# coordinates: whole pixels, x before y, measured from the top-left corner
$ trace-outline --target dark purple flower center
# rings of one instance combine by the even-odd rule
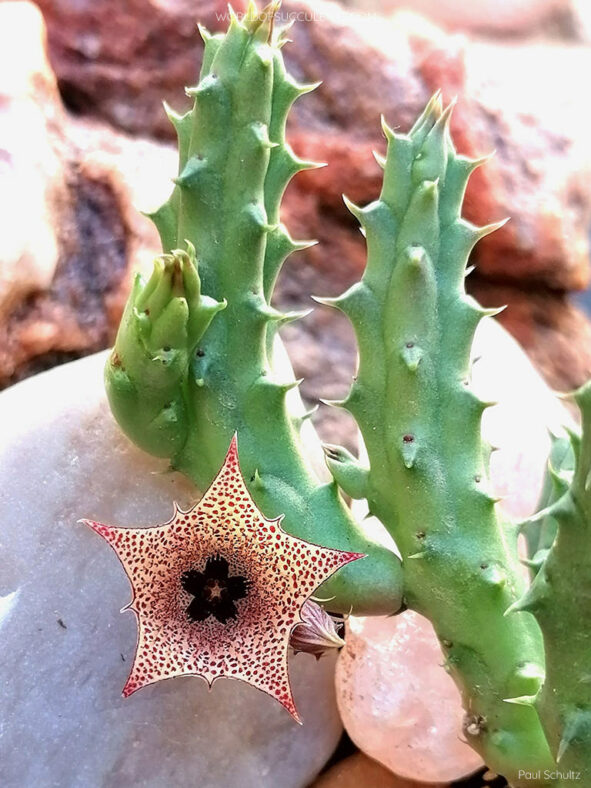
[[[194,597],[186,611],[189,618],[193,621],[203,621],[213,615],[220,623],[225,623],[229,619],[235,618],[237,614],[236,601],[245,597],[248,590],[248,581],[242,576],[229,576],[229,566],[227,560],[217,554],[207,559],[204,571],[191,569],[183,573],[180,580],[182,588]]]

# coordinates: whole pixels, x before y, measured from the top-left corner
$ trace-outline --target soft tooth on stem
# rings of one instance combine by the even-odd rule
[[[542,492],[537,507],[537,513],[522,523],[519,528],[526,538],[528,558],[522,562],[531,569],[532,577],[539,571],[554,541],[557,530],[557,524],[552,511],[553,504],[561,498],[567,491],[572,481],[574,466],[574,456],[570,439],[566,436],[558,436],[551,433],[552,446],[544,480]]]
[[[292,103],[314,86],[298,85],[285,71],[280,48],[285,38],[273,21],[276,3],[259,12],[252,3],[243,19],[232,16],[227,34],[211,36],[201,31],[206,44],[199,84],[186,92],[194,99],[194,107],[183,116],[168,110],[179,140],[179,171],[171,197],[153,216],[166,253],[189,244],[197,250],[190,269],[201,284],[198,295],[137,281],[106,372],[108,394],[114,414],[127,435],[150,452],[170,458],[172,467],[186,473],[202,491],[207,488],[220,466],[232,434],[237,431],[240,442],[240,462],[254,500],[268,518],[283,515],[286,532],[320,545],[367,554],[367,558],[341,570],[318,593],[330,600],[331,611],[393,613],[400,607],[401,567],[394,554],[366,538],[350,514],[335,483],[321,484],[311,467],[300,438],[301,417],[290,412],[288,392],[297,384],[274,373],[272,351],[279,326],[297,315],[283,314],[270,306],[275,281],[285,257],[310,243],[294,241],[280,221],[280,204],[285,187],[297,172],[315,166],[296,157],[285,141],[285,123]],[[144,344],[142,324],[162,319],[157,348]],[[200,327],[217,311],[206,331],[181,331],[181,318]],[[167,319],[157,318],[151,303],[156,303]],[[175,311],[168,312],[167,296],[176,301]],[[154,277],[162,278],[162,262],[157,263]]]
[[[430,619],[442,644],[446,666],[461,690],[466,711],[465,737],[493,770],[506,776],[513,786],[545,784],[542,771],[553,762],[535,709],[503,700],[536,694],[543,674],[543,651],[540,630],[531,616],[505,618],[504,611],[524,590],[523,571],[517,555],[517,530],[504,523],[486,486],[488,464],[481,434],[481,416],[486,406],[470,388],[470,352],[476,325],[488,313],[464,292],[464,277],[468,255],[477,241],[499,225],[476,228],[460,217],[463,196],[470,173],[481,163],[457,155],[449,137],[450,107],[444,111],[437,93],[408,135],[396,133],[384,123],[388,146],[381,197],[366,207],[350,206],[365,230],[369,257],[363,279],[332,303],[349,317],[356,331],[359,348],[359,370],[344,405],[358,422],[367,448],[370,469],[355,468],[351,456],[330,447],[327,461],[338,482],[352,494],[364,490],[371,510],[391,532],[403,557],[405,604]],[[540,781],[525,780],[523,772],[542,770]]]
[[[546,678],[535,702],[558,765],[557,771],[562,777],[557,784],[563,788],[578,780],[586,786],[591,780],[591,381],[574,394],[582,416],[582,437],[572,433],[571,439],[575,462],[574,474],[563,495],[548,508],[541,522],[543,528],[548,519],[557,526],[556,537],[551,539],[553,532],[546,533],[548,552],[531,587],[520,601],[513,605],[510,612],[521,618],[532,612],[542,629],[546,653]],[[557,487],[565,486],[565,474],[556,478]],[[560,447],[564,458],[564,447]]]

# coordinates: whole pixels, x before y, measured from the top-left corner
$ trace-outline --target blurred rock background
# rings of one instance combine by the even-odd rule
[[[442,87],[445,100],[459,97],[452,126],[459,151],[474,156],[497,151],[493,160],[472,177],[464,214],[479,225],[511,215],[510,224],[478,245],[468,288],[486,305],[509,304],[500,319],[520,341],[550,384],[562,390],[578,385],[591,374],[591,323],[577,302],[589,283],[589,230],[591,221],[591,111],[583,87],[591,66],[591,7],[583,0],[349,0],[345,3],[285,1],[281,15],[298,19],[286,56],[293,74],[302,81],[324,80],[321,88],[297,103],[288,136],[299,155],[326,161],[330,167],[300,175],[289,188],[283,215],[295,237],[317,237],[321,244],[292,258],[284,269],[278,299],[286,305],[309,306],[309,293],[335,295],[357,278],[364,267],[364,240],[340,199],[343,192],[359,203],[371,201],[379,190],[380,172],[371,151],[384,149],[379,122],[382,111],[390,123],[406,131],[433,91]],[[227,25],[224,0],[40,0],[0,4],[0,387],[38,371],[112,344],[133,271],[148,266],[159,249],[155,231],[139,211],[153,209],[166,197],[175,168],[174,139],[160,102],[165,99],[178,110],[188,105],[183,86],[195,83],[202,47],[195,25],[197,19],[214,31]],[[306,397],[336,398],[345,392],[354,367],[355,345],[351,330],[338,315],[321,308],[284,332]],[[324,408],[320,424],[323,437],[353,443],[352,426]]]

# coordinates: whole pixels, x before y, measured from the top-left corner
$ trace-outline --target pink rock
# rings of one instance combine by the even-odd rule
[[[408,611],[396,617],[350,618],[347,625],[346,647],[339,658],[336,677],[338,705],[344,725],[354,742],[368,755],[403,777],[419,781],[439,783],[462,778],[482,766],[481,758],[461,739],[462,709],[454,682],[441,667],[442,655],[431,626],[427,620],[412,611]]]
[[[346,645],[340,656],[337,673],[337,696],[342,719],[351,738],[364,752],[402,777],[424,782],[439,782],[463,778],[482,765],[481,760],[463,740],[461,729],[463,714],[459,693],[452,680],[441,666],[442,654],[430,623],[414,612],[408,611],[396,617],[362,618],[350,617],[347,624]],[[474,351],[473,386],[483,399],[499,403],[486,412],[483,427],[484,438],[500,449],[492,455],[491,472],[493,490],[505,496],[502,506],[514,518],[524,518],[534,511],[541,487],[550,445],[549,428],[556,433],[571,417],[538,374],[517,342],[495,321],[488,319],[482,322],[477,332]],[[372,535],[393,546],[391,538],[375,517],[365,521]],[[353,509],[360,520],[365,514],[367,505],[356,502]]]

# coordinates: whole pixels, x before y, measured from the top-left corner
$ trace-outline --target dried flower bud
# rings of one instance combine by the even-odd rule
[[[293,630],[290,639],[290,645],[295,652],[303,652],[313,654],[318,660],[328,649],[338,649],[346,644],[340,634],[344,625],[342,619],[334,617],[327,613],[323,607],[308,599],[303,606],[301,612],[302,623],[297,625]]]

